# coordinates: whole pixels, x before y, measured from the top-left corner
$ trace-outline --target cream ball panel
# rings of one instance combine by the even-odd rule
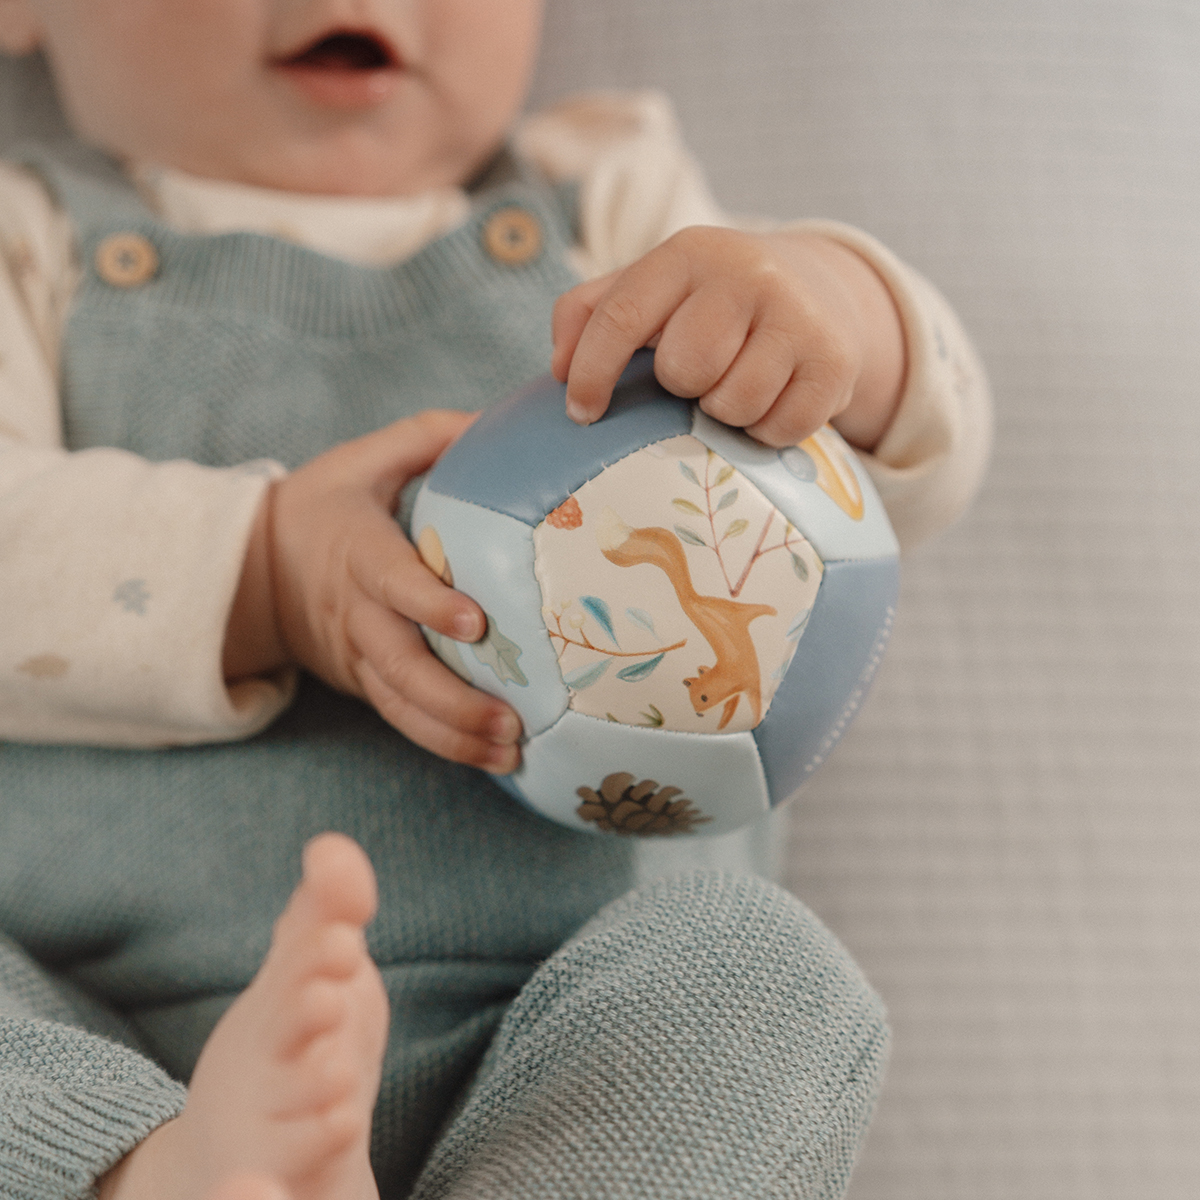
[[[828,426],[798,446],[777,450],[752,441],[736,430],[715,421],[696,408],[692,434],[737,468],[792,520],[823,561],[896,557],[900,549],[879,496],[855,452]]]
[[[785,671],[820,585],[822,565],[812,548],[759,490],[690,434],[648,445],[604,468],[534,530],[534,546],[546,620],[574,711],[635,726],[653,724],[670,730],[700,733],[751,730],[761,719]]]

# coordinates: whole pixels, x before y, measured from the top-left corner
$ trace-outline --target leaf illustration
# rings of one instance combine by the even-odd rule
[[[692,545],[708,546],[704,539],[687,528],[677,524],[673,528],[682,541]]]
[[[570,688],[577,691],[582,690],[596,683],[605,673],[613,660],[609,658],[604,658],[598,662],[579,669],[564,677],[564,683]]]
[[[603,599],[593,596],[582,596],[580,600],[581,605],[592,615],[605,631],[614,644],[619,645],[614,630],[609,606]]]
[[[807,567],[802,558],[793,552],[791,556],[795,573],[801,581],[807,581],[809,577],[809,572]]]
[[[645,723],[651,727],[661,727],[664,723],[664,717],[660,710],[652,703],[648,707],[649,711],[638,714],[645,719]]]
[[[676,498],[671,501],[673,505],[682,511],[691,514],[703,516],[703,510],[698,506],[690,501],[682,498]]]
[[[636,682],[650,675],[657,667],[665,656],[665,651],[660,653],[648,660],[624,668],[617,673],[617,678],[627,682]]]
[[[477,643],[472,644],[471,648],[477,659],[484,665],[492,669],[502,683],[512,680],[520,686],[528,686],[528,680],[516,663],[522,652],[520,647],[500,632],[489,614],[487,618],[487,629],[484,639]]]
[[[736,502],[739,492],[736,487],[721,497],[715,511],[720,511]]]
[[[803,633],[810,619],[812,611],[811,607],[799,614],[787,631],[785,638],[790,639],[794,638],[798,639]]]
[[[631,607],[626,609],[626,614],[637,624],[653,634],[657,636],[653,620],[650,615],[643,610]]]
[[[697,486],[703,486],[693,470],[686,462],[680,460],[679,465],[681,473],[690,481]]]
[[[740,518],[731,522],[725,531],[722,537],[722,541],[732,537],[736,537],[745,532],[749,525],[748,520]]]
[[[725,464],[717,474],[714,484],[715,487],[719,487],[729,479],[734,473],[734,467],[729,464]]]

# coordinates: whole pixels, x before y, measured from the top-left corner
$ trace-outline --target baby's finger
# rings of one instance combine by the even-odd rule
[[[511,744],[520,737],[521,724],[514,711],[504,702],[473,687],[447,668],[433,655],[416,625],[379,606],[366,603],[353,606],[347,616],[347,631],[352,644],[381,682],[398,695],[407,699],[437,720],[465,733],[500,744]]]
[[[473,642],[482,637],[486,629],[486,618],[477,603],[447,585],[423,562],[415,547],[402,533],[396,522],[382,509],[363,512],[348,552],[347,565],[353,580],[368,598],[401,615],[460,641]]]
[[[807,437],[846,408],[850,402],[857,377],[857,367],[848,356],[830,346],[828,354],[802,356],[791,377],[762,417],[746,426],[746,432],[764,444],[775,447],[793,445]]]
[[[438,718],[408,696],[389,686],[368,661],[362,660],[357,664],[356,671],[366,698],[388,722],[412,741],[440,757],[498,774],[506,774],[516,769],[520,761],[520,750],[514,742],[496,742],[488,737],[466,732]],[[442,668],[454,680],[454,675]]]
[[[764,418],[793,377],[796,367],[794,349],[784,337],[760,328],[751,332],[726,372],[700,398],[700,408],[714,419],[739,428],[751,427]]]
[[[741,352],[749,333],[752,310],[740,302],[726,288],[706,287],[688,295],[667,320],[659,339],[654,357],[654,372],[657,379],[669,392],[685,398],[697,398],[708,394],[724,377]],[[740,426],[746,421],[729,421]]]
[[[669,317],[682,302],[690,288],[690,271],[685,257],[667,242],[623,271],[600,299],[578,338],[567,377],[567,410],[572,419],[587,425],[604,413],[618,379],[635,351],[660,332]]]
[[[352,484],[367,482],[385,507],[392,507],[401,490],[408,481],[427,471],[478,415],[451,410],[429,409],[338,446],[321,458],[328,464],[336,460],[345,481]]]
[[[561,382],[566,382],[571,361],[579,339],[598,302],[612,284],[619,271],[611,273],[583,283],[560,295],[554,306],[551,325],[553,348],[551,363],[551,373]]]

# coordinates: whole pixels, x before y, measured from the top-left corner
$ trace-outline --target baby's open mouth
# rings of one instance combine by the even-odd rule
[[[306,48],[281,62],[282,66],[339,72],[371,71],[392,68],[399,66],[394,52],[382,39],[372,33],[340,31],[321,38]]]
[[[274,65],[307,100],[321,108],[353,111],[369,109],[386,101],[400,84],[403,73],[400,57],[385,37],[372,31],[339,29],[319,37],[310,44],[291,54],[275,60]]]

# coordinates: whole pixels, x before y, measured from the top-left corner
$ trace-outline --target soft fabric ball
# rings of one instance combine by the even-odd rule
[[[592,427],[578,427],[564,415],[564,387],[548,376],[488,410],[428,473],[414,504],[411,532],[426,564],[445,581],[475,599],[489,616],[486,636],[467,645],[425,630],[433,651],[462,678],[512,704],[525,725],[522,767],[498,782],[534,810],[578,830],[647,835],[724,833],[790,797],[825,759],[856,713],[881,657],[892,624],[898,581],[898,546],[882,505],[856,456],[830,428],[782,451],[767,448],[663,390],[653,377],[651,353],[639,351],[622,377],[608,413]]]

